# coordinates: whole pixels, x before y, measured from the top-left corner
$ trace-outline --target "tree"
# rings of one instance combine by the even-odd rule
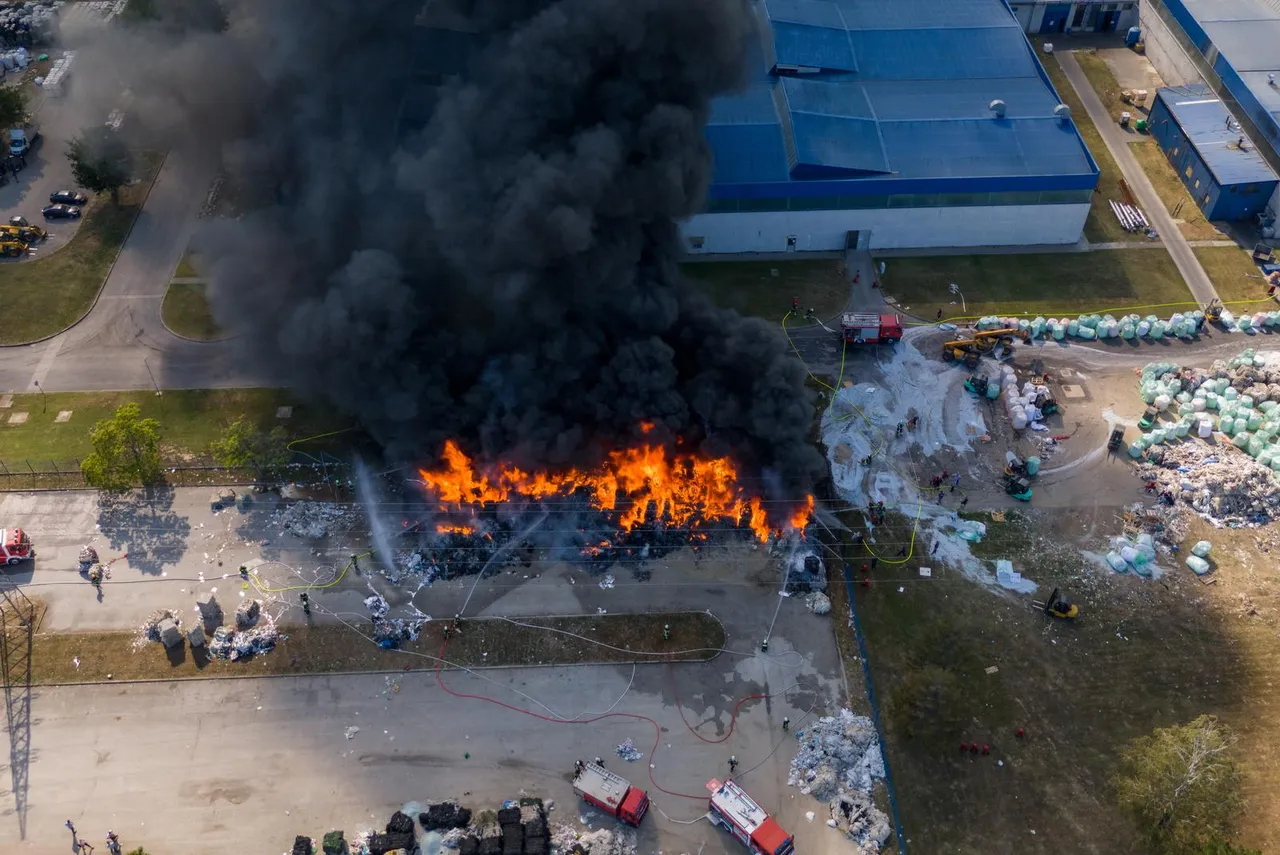
[[[119,188],[131,181],[134,165],[132,153],[123,139],[115,129],[105,125],[99,125],[84,130],[70,145],[67,156],[71,163],[74,178],[79,185],[98,193],[110,192],[113,203],[119,203]]]
[[[19,125],[27,118],[26,99],[21,87],[14,86],[0,88],[0,130],[7,129]]]
[[[1149,850],[1160,855],[1196,855],[1218,851],[1208,847],[1230,841],[1244,801],[1240,794],[1241,776],[1230,753],[1236,741],[1228,728],[1212,716],[1205,715],[1185,725],[1158,729],[1133,741],[1122,755],[1120,766],[1112,781],[1121,808],[1135,820]]]
[[[287,446],[287,435],[283,428],[278,426],[270,431],[265,431],[255,426],[244,416],[240,416],[227,427],[221,438],[211,443],[211,452],[216,462],[225,468],[248,467],[256,470],[259,480],[263,480],[275,474],[290,461],[292,454]]]
[[[89,432],[93,450],[82,462],[81,468],[87,484],[103,491],[120,492],[140,483],[144,485],[153,484],[161,479],[162,469],[159,448],[160,427],[156,419],[142,418],[138,404],[130,403],[119,407],[112,417],[99,420]]]

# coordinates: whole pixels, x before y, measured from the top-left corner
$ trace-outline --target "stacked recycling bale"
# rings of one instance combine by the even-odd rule
[[[424,830],[431,831],[440,831],[458,828],[466,828],[471,822],[472,813],[469,809],[461,807],[455,802],[448,801],[440,803],[428,805],[427,810],[419,814],[418,819]]]
[[[523,855],[546,855],[550,847],[550,832],[546,819],[544,805],[540,799],[530,798],[521,799],[520,811],[523,836]]]
[[[472,835],[468,835],[459,840],[459,855],[479,855],[479,847],[480,841],[478,837]]]
[[[1124,536],[1112,539],[1112,548],[1106,555],[1106,561],[1116,573],[1127,573],[1131,571],[1142,576],[1151,577],[1156,555],[1153,536],[1143,531],[1134,541]]]
[[[313,841],[307,836],[296,835],[290,855],[313,855]]]
[[[501,829],[501,855],[522,855],[523,847],[523,826],[521,820],[521,812],[519,807],[502,808],[498,813],[498,823]]]
[[[476,820],[479,842],[477,855],[500,855],[502,848],[502,829],[499,823],[497,814],[491,810],[481,811]]]

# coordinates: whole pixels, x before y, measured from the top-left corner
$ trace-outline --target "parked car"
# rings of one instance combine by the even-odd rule
[[[81,209],[65,204],[55,204],[44,208],[42,211],[43,215],[46,219],[78,219],[81,215]]]
[[[51,194],[49,200],[51,204],[61,204],[78,207],[84,206],[88,201],[88,197],[84,194],[66,190],[61,190]]]

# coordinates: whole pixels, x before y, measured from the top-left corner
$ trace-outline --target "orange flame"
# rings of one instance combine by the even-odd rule
[[[438,524],[436,527],[436,532],[442,534],[452,534],[469,535],[474,533],[475,529],[471,526],[456,524]]]
[[[480,473],[453,441],[446,441],[439,470],[419,470],[424,484],[443,505],[466,505],[508,502],[512,498],[537,499],[570,495],[585,489],[596,507],[604,511],[618,511],[618,525],[628,531],[645,522],[651,504],[659,521],[672,527],[694,527],[706,521],[723,520],[746,525],[762,543],[772,531],[761,497],[748,495],[738,482],[738,472],[730,459],[702,457],[681,453],[670,455],[664,448],[646,445],[610,452],[608,462],[590,471],[571,469],[556,473],[528,472],[500,463],[487,474]],[[813,496],[808,496],[805,504],[791,513],[785,527],[802,532],[813,514]],[[631,500],[620,508],[619,498]]]

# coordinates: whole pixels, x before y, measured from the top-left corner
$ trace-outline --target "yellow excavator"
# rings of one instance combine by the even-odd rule
[[[942,357],[945,362],[962,362],[967,367],[972,368],[977,366],[981,356],[991,352],[998,346],[1011,346],[1015,338],[1029,343],[1031,337],[1029,331],[1016,328],[976,331],[971,339],[948,341],[943,344]]]
[[[29,251],[29,246],[25,243],[21,241],[10,239],[6,236],[0,235],[0,256],[13,258],[22,256]]]
[[[30,225],[10,225],[0,225],[0,239],[19,241],[29,245],[36,243],[48,237],[48,232],[38,226]]]

